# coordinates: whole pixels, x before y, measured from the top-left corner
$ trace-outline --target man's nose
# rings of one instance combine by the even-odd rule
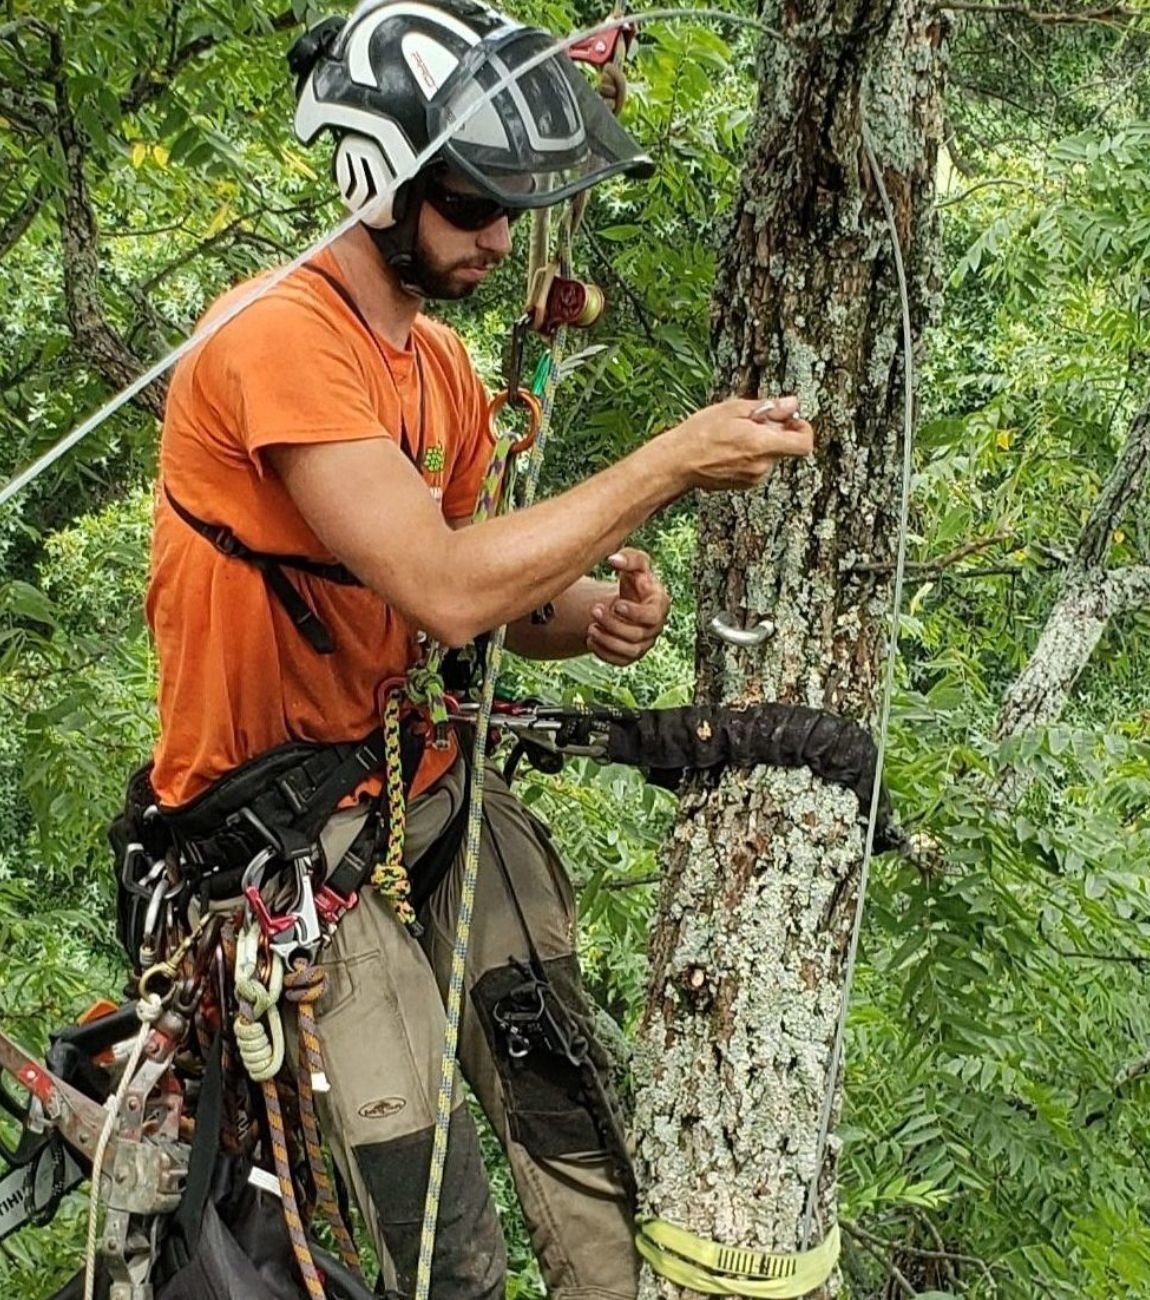
[[[506,216],[500,216],[498,219],[480,231],[476,240],[478,246],[488,252],[496,253],[502,257],[511,252],[512,244],[509,221]]]

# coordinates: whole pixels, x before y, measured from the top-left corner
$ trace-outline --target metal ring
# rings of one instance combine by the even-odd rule
[[[738,625],[730,615],[722,612],[713,617],[709,624],[710,631],[729,645],[740,648],[754,648],[763,644],[774,632],[774,623],[762,618],[754,627],[743,627]]]
[[[138,990],[141,997],[145,997],[151,993],[151,985],[154,979],[158,977],[168,981],[169,985],[174,986],[177,974],[169,961],[162,961],[153,965],[141,975],[138,984]],[[167,992],[171,994],[171,986]]]
[[[542,422],[542,410],[539,400],[532,391],[520,386],[516,391],[515,402],[524,405],[528,410],[530,421],[528,431],[522,438],[511,445],[510,454],[517,455],[527,450],[534,444]],[[497,441],[495,430],[495,417],[511,399],[509,391],[503,390],[495,395],[489,404],[489,420],[488,433],[493,443]]]

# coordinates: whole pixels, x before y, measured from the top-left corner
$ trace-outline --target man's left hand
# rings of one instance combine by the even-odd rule
[[[665,627],[670,609],[670,597],[652,568],[649,556],[641,550],[628,547],[607,559],[618,575],[618,593],[613,599],[594,605],[591,612],[593,621],[588,629],[587,647],[596,657],[609,664],[622,667],[635,663],[647,653]]]

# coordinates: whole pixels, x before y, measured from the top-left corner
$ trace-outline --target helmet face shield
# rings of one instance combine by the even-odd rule
[[[647,178],[655,168],[564,52],[543,56],[553,43],[542,31],[520,28],[502,39],[474,45],[428,105],[428,129],[432,140],[446,130],[451,134],[437,156],[492,199],[510,208],[538,208],[553,205],[611,176],[622,173]]]

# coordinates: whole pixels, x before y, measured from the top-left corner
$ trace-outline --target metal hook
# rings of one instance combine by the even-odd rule
[[[711,632],[729,645],[739,648],[755,648],[763,644],[775,631],[774,623],[766,619],[762,619],[753,627],[741,627],[728,613],[720,612],[711,619],[708,627]]]

